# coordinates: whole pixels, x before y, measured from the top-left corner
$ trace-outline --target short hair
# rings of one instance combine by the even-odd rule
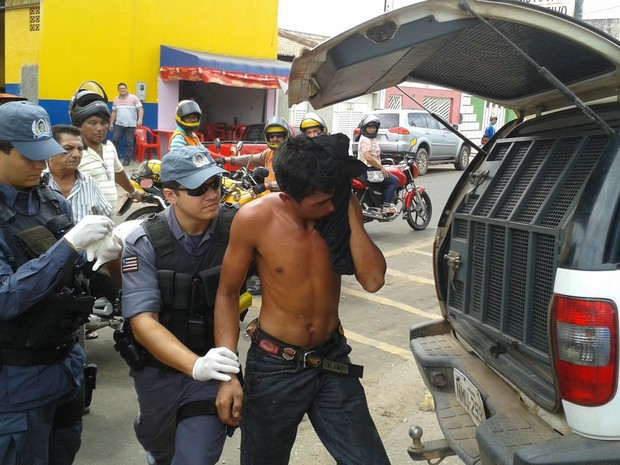
[[[117,90],[120,86],[125,86],[127,89],[127,85],[123,82],[119,82],[117,86]]]
[[[66,134],[78,137],[81,137],[81,132],[80,128],[72,125],[66,124],[58,124],[53,126],[52,127],[52,135],[54,139],[58,142],[62,134]]]
[[[165,188],[171,189],[172,190],[177,191],[182,188],[181,184],[176,181],[169,181],[165,182],[162,182],[162,190]]]
[[[331,193],[335,191],[337,185],[342,181],[344,174],[343,167],[337,156],[330,154],[320,145],[315,142],[315,138],[308,138],[305,134],[287,138],[280,146],[276,152],[273,163],[277,183],[280,189],[291,196],[296,202],[300,202],[305,198],[315,193]]]
[[[0,141],[0,152],[2,152],[6,154],[9,154],[10,152],[14,147],[9,141],[1,140]]]

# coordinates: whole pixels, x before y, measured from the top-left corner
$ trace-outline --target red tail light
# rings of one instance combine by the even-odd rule
[[[360,132],[360,128],[356,128],[355,130],[354,128],[353,135],[355,136],[359,134]]]
[[[388,132],[393,133],[405,135],[409,135],[410,134],[409,130],[403,127],[397,127],[393,128],[389,128],[388,131]]]
[[[616,305],[610,300],[589,300],[555,295],[552,308],[552,330],[553,352],[561,397],[570,402],[584,406],[597,406],[609,402],[616,392],[618,371],[618,317]]]

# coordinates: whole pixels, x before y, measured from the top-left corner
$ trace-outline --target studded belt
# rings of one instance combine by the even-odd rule
[[[271,336],[259,327],[258,318],[249,323],[246,331],[253,343],[263,351],[282,358],[287,361],[299,363],[305,368],[312,368],[329,373],[363,378],[363,366],[329,360],[321,356],[317,351],[327,348],[331,344],[342,339],[344,337],[341,325],[328,341],[313,349],[302,348],[285,343]]]

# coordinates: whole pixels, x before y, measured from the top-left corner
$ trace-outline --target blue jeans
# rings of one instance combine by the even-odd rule
[[[132,160],[134,151],[135,127],[129,127],[119,126],[118,124],[114,124],[113,128],[113,132],[112,141],[116,148],[119,159],[126,159],[130,161]],[[125,150],[123,155],[120,149],[120,141],[124,138],[125,145]]]
[[[363,388],[358,378],[327,373],[311,368],[304,368],[299,364],[265,352],[252,343],[247,356],[241,426],[241,465],[283,465],[289,463],[290,454],[302,417],[307,414],[319,438],[339,465],[384,465],[390,462],[369,412]],[[316,351],[328,360],[350,363],[348,355],[351,350],[343,336],[337,341]]]
[[[383,205],[393,203],[395,193],[398,187],[398,178],[390,173],[387,178],[382,181],[378,183],[370,183],[372,184],[381,186],[383,190]],[[366,183],[368,178],[365,172],[361,177]]]

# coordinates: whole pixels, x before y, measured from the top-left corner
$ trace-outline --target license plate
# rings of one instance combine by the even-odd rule
[[[482,399],[479,391],[463,373],[456,369],[454,369],[455,392],[457,400],[460,404],[469,414],[476,425],[479,425],[486,420],[486,416]]]

